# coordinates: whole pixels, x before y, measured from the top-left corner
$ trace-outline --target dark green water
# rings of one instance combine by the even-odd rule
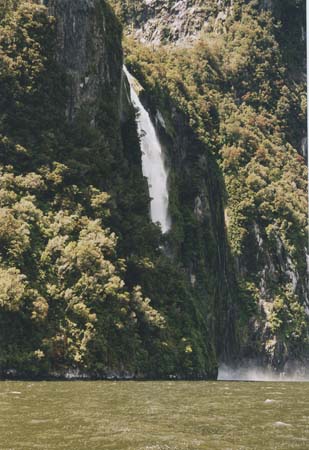
[[[180,450],[184,449],[239,450],[309,449],[309,383],[188,382],[0,382],[0,450],[62,449],[77,450]]]

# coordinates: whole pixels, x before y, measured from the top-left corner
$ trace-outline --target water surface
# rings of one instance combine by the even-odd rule
[[[194,450],[200,449],[219,450],[244,450],[309,449],[309,383],[188,382],[0,382],[0,450],[62,449],[77,450]]]

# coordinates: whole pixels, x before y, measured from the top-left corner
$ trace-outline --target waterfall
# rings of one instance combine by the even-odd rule
[[[134,106],[138,111],[137,120],[137,125],[141,143],[142,157],[142,167],[143,175],[147,178],[150,197],[151,199],[150,210],[151,220],[155,223],[160,223],[162,232],[165,233],[171,228],[171,220],[168,211],[168,205],[169,201],[167,184],[168,180],[168,172],[165,164],[163,151],[156,133],[155,128],[152,122],[149,114],[143,106],[135,89],[136,81],[124,66],[124,71],[130,85],[130,94],[131,100]]]

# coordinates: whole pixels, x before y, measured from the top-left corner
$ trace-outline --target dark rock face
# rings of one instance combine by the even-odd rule
[[[122,64],[121,31],[107,4],[98,0],[49,0],[48,5],[49,13],[55,17],[56,21],[58,45],[58,60],[65,69],[69,79],[70,92],[67,113],[69,120],[73,120],[78,110],[86,108],[91,120],[95,121],[98,99],[107,92],[117,102],[119,98]]]
[[[164,119],[159,111],[156,116],[157,131],[165,148],[170,168],[170,194],[174,200],[171,210],[174,236],[172,254],[183,265],[191,282],[192,292],[199,298],[200,310],[207,319],[207,327],[213,339],[219,359],[227,362],[235,358],[239,350],[239,342],[237,337],[235,300],[233,296],[235,292],[236,282],[229,253],[224,214],[224,185],[216,160],[198,140],[182,114],[173,110],[171,105],[172,114],[169,121],[173,127],[173,134],[164,125]],[[180,237],[174,237],[178,232]]]
[[[255,223],[250,232],[250,243],[247,247],[247,251],[242,258],[237,260],[236,265],[239,275],[245,279],[253,274],[257,277],[259,298],[258,307],[259,312],[254,318],[254,314],[248,326],[249,334],[242,348],[242,357],[247,358],[258,356],[260,363],[282,370],[287,362],[295,361],[306,357],[307,352],[304,345],[303,354],[297,350],[293,343],[287,341],[281,336],[274,336],[271,332],[271,313],[273,309],[274,292],[277,287],[288,290],[299,298],[307,311],[309,307],[308,288],[309,284],[308,257],[306,262],[306,248],[303,252],[303,264],[299,265],[286,247],[278,235],[272,248],[270,248],[266,241],[265,233],[261,226]],[[258,348],[252,344],[259,342]]]

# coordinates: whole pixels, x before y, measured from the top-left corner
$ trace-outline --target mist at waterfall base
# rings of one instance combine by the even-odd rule
[[[221,364],[219,368],[218,381],[246,381],[269,382],[309,382],[309,365],[297,364],[293,367],[289,368],[287,371],[277,372],[270,368],[263,367],[256,362],[251,361],[238,367],[233,367],[223,364]]]
[[[138,110],[137,119],[138,130],[141,143],[142,157],[142,167],[143,175],[147,178],[150,198],[151,198],[150,213],[152,222],[161,224],[162,233],[166,233],[171,228],[171,220],[168,211],[169,198],[168,195],[168,171],[165,164],[163,151],[151,119],[149,114],[142,104],[136,91],[134,86],[136,82],[134,78],[128,71],[125,66],[123,69],[130,86],[130,95],[133,106]]]

